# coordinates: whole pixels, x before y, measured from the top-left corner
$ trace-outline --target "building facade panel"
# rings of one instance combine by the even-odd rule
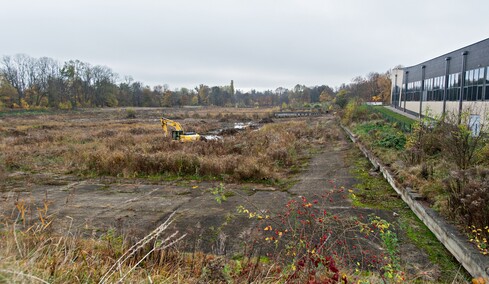
[[[391,90],[391,103],[394,107],[421,117],[429,112],[431,116],[438,116],[449,111],[460,114],[464,111],[477,112],[481,115],[483,122],[487,112],[489,99],[489,38],[476,43],[437,57],[416,65],[400,69],[396,69],[391,78],[393,86]]]

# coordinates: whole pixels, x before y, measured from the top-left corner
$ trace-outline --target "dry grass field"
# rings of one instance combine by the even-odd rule
[[[392,211],[354,207],[350,198],[357,180],[350,174],[352,165],[347,161],[352,149],[332,116],[269,120],[273,109],[169,109],[140,108],[136,109],[94,109],[65,112],[0,113],[0,283],[252,283],[330,283],[358,281],[362,283],[399,282],[409,279],[421,283],[442,279],[457,279],[458,271],[442,272],[438,264],[432,263],[426,253],[407,241],[402,226],[391,227],[390,222],[396,222]],[[164,136],[159,117],[169,118],[181,123],[185,130],[221,136],[219,140],[180,143]],[[242,131],[235,128],[236,123],[252,124]]]
[[[89,176],[113,176],[129,178],[155,176],[163,178],[188,177],[241,181],[260,181],[275,182],[287,173],[287,169],[294,168],[302,157],[300,152],[313,142],[324,141],[324,131],[316,131],[324,126],[319,122],[295,121],[277,124],[264,125],[257,131],[250,130],[224,137],[221,141],[186,143],[176,143],[164,137],[159,124],[159,117],[164,116],[180,121],[185,128],[200,133],[206,133],[212,130],[230,128],[236,122],[258,121],[270,115],[270,110],[257,111],[253,109],[244,111],[224,110],[172,110],[138,109],[135,113],[135,118],[127,118],[128,110],[103,110],[83,111],[73,114],[68,113],[40,115],[4,117],[0,125],[2,132],[0,148],[3,171],[48,175],[60,175],[69,174]]]
[[[218,232],[226,212],[222,209],[212,209],[220,201],[235,194],[246,196],[252,190],[257,190],[255,206],[268,207],[275,202],[285,203],[287,194],[273,192],[285,190],[293,183],[293,178],[307,163],[312,154],[317,153],[322,145],[338,139],[340,132],[331,126],[331,119],[313,119],[281,120],[274,123],[258,123],[271,115],[272,109],[99,109],[49,113],[7,113],[0,116],[0,141],[1,209],[0,281],[58,283],[113,281],[130,272],[124,281],[135,282],[220,282],[224,260],[214,257],[220,248],[215,245],[224,234]],[[177,217],[178,222],[188,218],[202,225],[206,234],[217,234],[214,239],[206,241],[189,253],[161,248],[143,258],[160,235],[154,235],[132,251],[130,247],[166,220],[178,208],[186,212]],[[225,264],[234,270],[232,278],[239,282],[265,281],[267,275],[278,281],[282,275],[252,252],[240,261]],[[222,140],[180,143],[164,137],[159,120],[162,116],[179,121],[185,128],[203,134],[225,128]],[[257,126],[240,131],[233,130],[235,123],[255,122]],[[231,211],[243,202],[238,199],[226,203],[226,210]],[[126,252],[134,252],[116,268],[110,268]],[[198,236],[187,237],[186,247],[200,241]],[[183,232],[162,243],[169,245],[187,232]],[[236,224],[248,224],[247,218],[237,218]],[[117,271],[116,276],[104,277],[104,272]],[[197,204],[185,205],[191,198],[197,199]],[[143,259],[142,268],[138,266],[138,261]],[[213,266],[220,267],[220,271],[213,271]],[[201,250],[212,254],[202,254]]]

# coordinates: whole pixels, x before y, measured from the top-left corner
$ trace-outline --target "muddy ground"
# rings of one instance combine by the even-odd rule
[[[49,219],[56,219],[52,229],[67,234],[98,236],[110,229],[137,239],[143,236],[165,221],[172,212],[176,212],[174,222],[168,232],[177,231],[188,234],[184,243],[187,248],[219,254],[234,255],[242,252],[244,243],[250,238],[250,233],[257,225],[256,220],[236,213],[236,208],[241,205],[255,211],[272,212],[280,212],[288,200],[303,196],[310,200],[334,191],[325,206],[327,210],[343,216],[366,216],[373,214],[388,220],[395,219],[393,212],[374,209],[364,209],[354,208],[348,196],[348,189],[353,189],[357,182],[350,172],[351,166],[347,163],[346,156],[350,151],[356,151],[351,143],[342,135],[340,139],[324,144],[320,152],[313,157],[306,168],[295,177],[297,183],[286,191],[265,185],[257,184],[224,184],[228,200],[218,203],[208,189],[220,186],[219,182],[178,181],[172,182],[155,182],[140,179],[100,178],[82,180],[78,177],[61,175],[41,175],[34,176],[21,172],[9,173],[9,179],[16,180],[0,192],[0,202],[1,214],[10,218],[16,218],[18,213],[14,205],[23,200],[28,208],[27,212],[34,220],[38,214],[37,208],[42,208],[47,205]],[[403,263],[407,264],[412,273],[423,271],[438,271],[437,267],[430,263],[426,254],[409,243],[403,243],[400,249]],[[336,192],[341,186],[346,190],[342,192]],[[377,244],[371,243],[377,249],[381,249]],[[317,119],[333,119],[331,116]]]

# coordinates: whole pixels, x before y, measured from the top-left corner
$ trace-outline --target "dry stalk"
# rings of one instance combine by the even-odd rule
[[[18,271],[9,270],[1,269],[0,268],[0,272],[12,274],[15,274],[24,277],[30,278],[34,280],[36,280],[42,283],[49,284],[49,282],[47,282],[42,279],[35,276]]]
[[[152,249],[144,256],[123,276],[119,279],[117,283],[123,283],[122,281],[145,259],[158,248],[163,250],[173,245],[182,239],[187,235],[185,234],[167,244],[164,244],[169,241],[173,238],[178,234],[178,230],[176,232],[162,242],[162,245],[158,246],[155,241]]]
[[[105,283],[112,275],[118,271],[121,272],[122,265],[131,257],[138,251],[151,241],[155,242],[153,249],[146,255],[133,267],[132,267],[128,273],[122,277],[120,281],[126,277],[136,266],[158,247],[156,245],[156,241],[160,234],[168,228],[168,227],[173,221],[171,220],[175,213],[176,212],[172,212],[166,221],[149,234],[139,241],[125,252],[110,268],[103,276],[98,283]],[[172,241],[170,240],[176,236],[178,232],[174,232],[171,236],[167,238],[161,243],[160,247],[165,248],[170,246],[182,239],[185,235],[182,236],[175,240]]]
[[[16,224],[19,218],[20,212],[16,220],[13,225],[13,230],[14,238],[20,257],[23,257],[23,253],[22,252],[17,238],[16,229]]]

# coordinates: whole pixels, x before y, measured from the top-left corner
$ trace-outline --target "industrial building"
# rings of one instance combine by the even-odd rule
[[[452,112],[459,115],[464,112],[469,112],[472,121],[484,122],[489,112],[489,38],[410,67],[394,69],[391,76],[392,83],[391,98],[391,105],[398,109],[419,117],[426,115],[436,117],[448,112]]]

